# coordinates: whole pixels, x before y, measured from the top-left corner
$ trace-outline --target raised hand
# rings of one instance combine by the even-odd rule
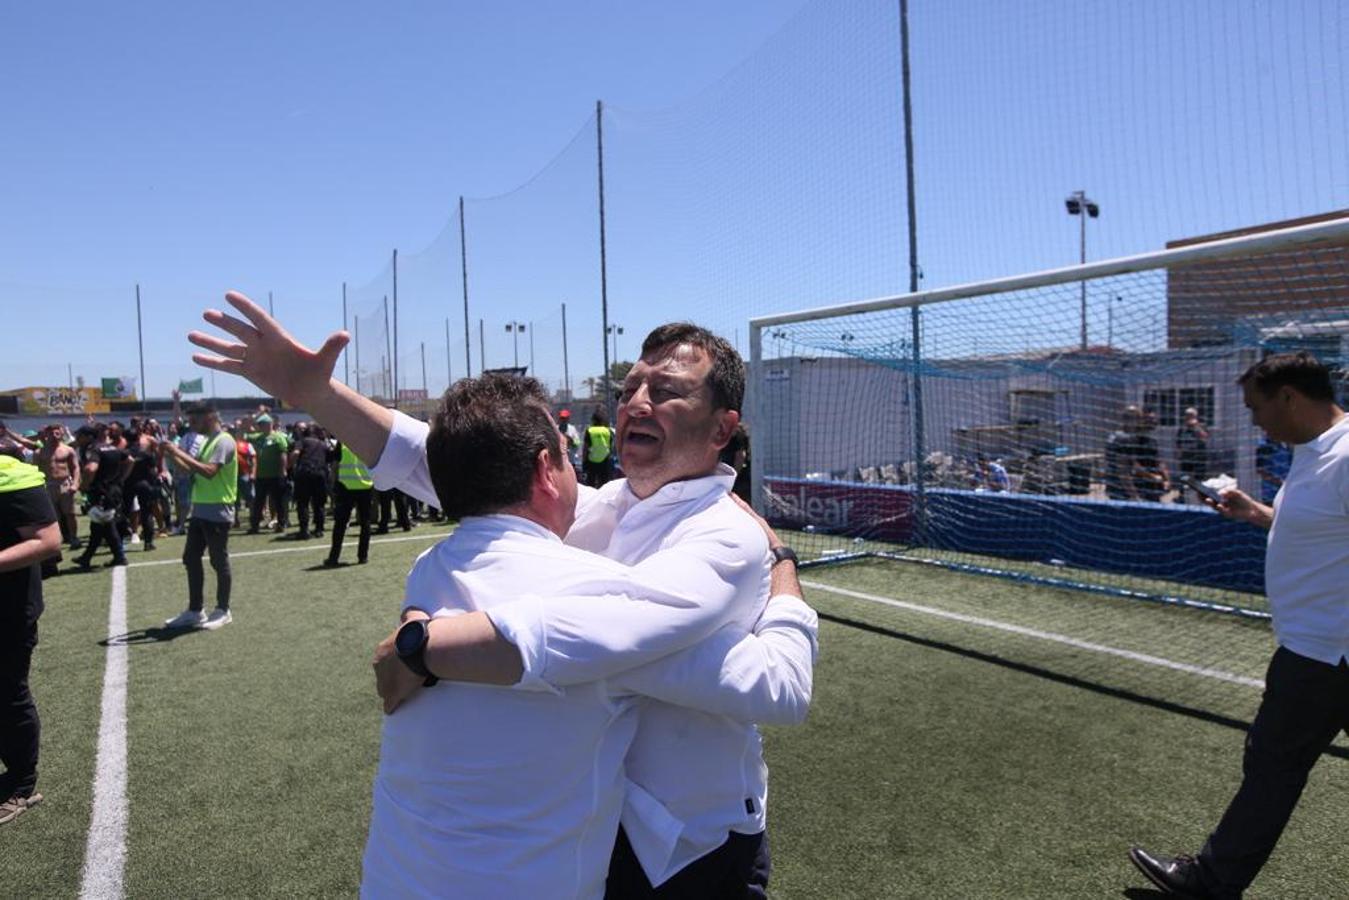
[[[187,335],[191,342],[218,355],[194,353],[192,359],[200,365],[245,378],[267,393],[295,406],[307,407],[328,390],[331,377],[340,354],[350,339],[345,331],[334,332],[317,351],[310,349],[291,336],[278,322],[242,293],[231,291],[226,294],[226,301],[243,315],[243,319],[217,309],[209,309],[202,314],[205,321],[237,339],[233,342],[196,330]]]

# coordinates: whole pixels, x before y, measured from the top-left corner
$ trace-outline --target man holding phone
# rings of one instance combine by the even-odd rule
[[[1271,507],[1234,488],[1222,492],[1214,507],[1227,517],[1267,529],[1266,590],[1278,647],[1267,670],[1264,698],[1246,739],[1242,784],[1198,856],[1157,857],[1136,846],[1129,854],[1134,864],[1159,888],[1171,895],[1198,898],[1236,898],[1252,882],[1272,852],[1299,799],[1311,768],[1341,730],[1349,732],[1349,600],[1342,587],[1349,578],[1349,419],[1338,405],[1328,369],[1309,353],[1272,355],[1251,367],[1238,380],[1253,422],[1273,440],[1295,444],[1291,468]]]

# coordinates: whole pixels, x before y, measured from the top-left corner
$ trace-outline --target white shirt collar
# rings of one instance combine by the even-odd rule
[[[601,495],[601,500],[622,511],[628,510],[639,504],[645,504],[654,507],[663,507],[696,500],[715,492],[725,493],[730,491],[735,481],[735,471],[724,463],[718,463],[714,473],[696,478],[673,481],[664,485],[648,498],[638,498],[632,491],[626,478],[621,480],[617,489]]]
[[[464,517],[455,530],[470,533],[498,534],[519,533],[534,537],[544,538],[560,544],[561,540],[557,535],[544,526],[532,520],[516,515],[499,513]]]
[[[1316,437],[1302,445],[1317,453],[1323,452],[1328,449],[1335,440],[1349,430],[1349,415],[1345,415],[1340,420]]]

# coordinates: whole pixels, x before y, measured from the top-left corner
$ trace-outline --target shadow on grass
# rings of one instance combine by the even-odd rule
[[[875,634],[990,664],[1057,683],[1233,729],[1244,733],[1250,728],[1249,722],[1210,711],[1102,684],[977,650],[937,640],[926,638],[817,610],[820,619]],[[1324,754],[1349,760],[1349,748],[1331,746]]]
[[[1148,888],[1125,888],[1121,894],[1129,900],[1152,900],[1152,898],[1160,898],[1168,896],[1159,890]]]
[[[321,563],[307,567],[302,571],[311,572],[337,571],[354,564],[343,561],[339,561],[336,566],[331,566]]]
[[[171,629],[163,627],[151,627],[132,631],[113,637],[104,639],[98,642],[100,646],[107,647],[115,644],[126,645],[153,644],[168,642],[184,636],[196,633],[202,629]]]

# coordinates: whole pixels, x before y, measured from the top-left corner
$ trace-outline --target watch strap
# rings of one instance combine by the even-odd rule
[[[774,559],[774,565],[784,561],[790,560],[795,565],[799,565],[799,561],[797,555],[792,548],[782,545],[771,549],[770,551]]]
[[[425,650],[429,640],[429,619],[416,619],[406,623],[399,629],[418,628],[421,632],[421,641],[415,650],[406,654],[399,652],[399,658],[408,668],[416,674],[424,677],[423,686],[432,686],[439,681],[438,677],[432,674],[427,667],[425,661]]]

